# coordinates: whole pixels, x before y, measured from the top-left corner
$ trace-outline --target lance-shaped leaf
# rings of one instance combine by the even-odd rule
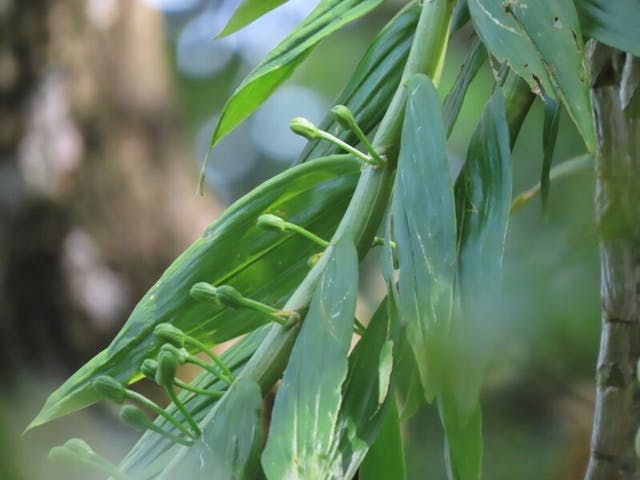
[[[456,261],[456,228],[453,189],[449,171],[441,105],[437,93],[430,80],[424,74],[411,77],[408,83],[406,112],[402,131],[401,144],[393,196],[392,215],[394,237],[397,244],[397,253],[399,266],[398,301],[400,320],[406,326],[408,339],[416,358],[426,398],[431,402],[437,390],[438,376],[437,370],[450,322]]]
[[[380,373],[380,364],[372,359],[384,357],[383,353],[391,338],[396,338],[399,328],[395,325],[394,318],[395,306],[392,300],[386,299],[379,306],[369,324],[365,333],[349,357],[349,371],[343,387],[343,399],[335,429],[330,456],[331,472],[328,478],[352,478],[380,432],[391,397],[380,398],[381,384],[389,384],[389,379]]]
[[[447,457],[452,480],[474,480],[480,478],[481,455],[482,451],[481,420],[478,399],[482,376],[493,347],[496,328],[495,309],[499,297],[501,270],[511,198],[511,171],[508,127],[506,122],[502,90],[498,87],[491,97],[469,145],[466,162],[456,183],[455,189],[459,238],[458,292],[460,297],[460,308],[456,309],[452,325],[447,364],[449,373],[443,381],[438,398],[439,408],[447,439]]]
[[[365,15],[378,6],[384,0],[321,0],[317,7],[277,46],[266,56],[262,62],[249,73],[224,106],[220,119],[211,139],[211,146],[213,146],[267,99],[276,88],[293,73],[294,69],[299,65],[319,42],[345,25]]]
[[[543,139],[543,158],[540,183],[541,187],[541,197],[543,210],[545,212],[550,188],[550,174],[558,131],[559,125],[560,109],[557,103],[550,99],[545,99],[544,110]]]
[[[370,133],[380,122],[398,86],[409,51],[421,9],[417,2],[411,2],[402,9],[376,36],[353,73],[347,85],[334,101],[333,105],[346,105],[352,112],[358,124],[366,134]],[[340,152],[339,147],[329,142],[318,139],[309,142],[297,161],[299,163],[317,157]],[[355,142],[356,138],[352,131],[343,129],[332,115],[328,114],[318,127],[349,143]]]
[[[449,136],[454,126],[464,101],[469,86],[487,59],[487,52],[482,42],[476,37],[471,46],[468,54],[464,62],[453,86],[443,102],[444,120],[447,136]]]
[[[640,12],[640,2],[636,0],[576,0],[575,4],[579,14],[581,24],[585,37],[593,38],[602,43],[633,54],[635,56],[640,56]]]
[[[232,385],[221,401],[211,410],[202,424],[202,436],[192,447],[182,447],[157,480],[178,480],[182,479],[203,480],[209,479],[224,480],[245,480],[258,478],[260,454],[262,439],[262,394],[259,386],[250,379],[238,378]]]
[[[325,255],[331,255],[312,298],[309,310],[294,346],[275,401],[268,439],[261,462],[268,479],[306,479],[325,478],[330,466],[329,457],[334,436],[334,430],[342,400],[342,385],[346,377],[348,367],[347,356],[351,340],[358,287],[358,258],[352,239],[344,235]]]
[[[468,0],[469,8],[478,33],[491,53],[501,60],[506,60],[515,72],[525,79],[533,90],[562,102],[579,130],[589,151],[595,150],[595,136],[591,114],[591,106],[589,96],[589,77],[585,60],[581,29],[574,3],[569,1],[541,0],[534,2],[526,2],[494,0]]]
[[[216,36],[219,38],[233,33],[247,25],[270,11],[287,2],[289,0],[244,0],[237,8],[221,32]]]
[[[406,472],[399,415],[396,403],[393,399],[390,399],[389,406],[386,411],[380,433],[369,450],[360,468],[359,475],[359,479],[364,480],[402,480],[406,478]]]
[[[469,367],[482,368],[489,354],[486,349],[491,340],[495,315],[491,314],[500,295],[502,266],[512,192],[512,179],[508,130],[505,115],[502,91],[497,88],[488,102],[480,122],[470,142],[465,165],[456,183],[455,191],[459,234],[459,269],[458,280],[462,311],[454,333],[454,342],[460,340],[464,342],[456,352],[468,355],[473,361]],[[476,402],[472,395],[466,400],[458,398],[463,416],[469,414]],[[472,377],[459,382],[467,384],[464,390],[477,394],[480,379]]]
[[[250,310],[233,310],[223,306],[199,302],[190,297],[189,291],[195,283],[229,284],[247,296],[275,306],[281,306],[308,271],[307,259],[317,251],[317,246],[302,237],[288,233],[269,232],[256,225],[256,220],[263,212],[275,213],[322,236],[330,237],[338,223],[351,196],[359,174],[359,163],[344,157],[332,157],[292,168],[266,182],[238,201],[170,266],[159,280],[139,302],[125,325],[109,347],[86,364],[50,396],[38,417],[31,423],[32,427],[91,404],[100,399],[90,383],[98,375],[110,375],[124,384],[139,378],[138,369],[144,359],[156,356],[162,342],[151,334],[156,324],[168,322],[208,345],[225,341],[261,326],[266,319]]]
[[[482,418],[480,405],[477,401],[469,418],[461,418],[455,404],[455,400],[446,386],[438,399],[439,414],[445,431],[445,439],[446,445],[445,456],[449,478],[453,480],[480,480],[482,468]]]
[[[130,451],[120,465],[121,470],[137,480],[151,480],[157,478],[166,468],[169,463],[178,453],[182,446],[155,432],[148,430],[143,434]],[[237,377],[246,363],[256,350],[269,331],[270,326],[264,326],[241,339],[222,354],[221,359]],[[179,395],[179,399],[194,419],[200,423],[217,402],[216,398],[182,390]],[[223,391],[227,388],[227,384],[220,380],[207,370],[203,370],[201,374],[190,384],[196,387],[210,391]],[[154,423],[170,434],[180,435],[179,431],[173,424],[163,417],[158,417]],[[172,403],[165,409],[168,413],[184,423],[182,415]]]

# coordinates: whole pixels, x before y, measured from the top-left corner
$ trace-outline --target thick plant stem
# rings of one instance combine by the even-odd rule
[[[634,451],[634,436],[638,428],[638,395],[637,364],[640,353],[640,316],[638,304],[638,261],[640,257],[640,117],[634,117],[621,101],[621,87],[625,84],[622,69],[623,54],[611,49],[596,48],[593,58],[597,77],[591,92],[597,136],[597,148],[595,160],[596,180],[595,211],[599,237],[601,276],[602,330],[597,368],[597,389],[590,458],[586,476],[587,480],[624,480],[638,478],[640,472],[638,459]],[[638,59],[627,55],[627,61],[638,63]]]
[[[414,39],[400,85],[380,125],[373,142],[374,148],[386,157],[387,162],[383,168],[365,167],[347,210],[334,235],[334,240],[344,235],[352,236],[361,255],[369,248],[386,209],[393,181],[393,169],[396,159],[404,109],[406,81],[413,73],[425,73],[433,78],[439,76],[446,47],[453,4],[452,0],[424,0]],[[251,378],[259,384],[264,392],[268,391],[282,374],[299,329],[299,323],[286,327],[275,325],[240,375]],[[307,307],[317,281],[324,268],[329,255],[325,253],[312,269],[285,305],[284,310],[304,311]]]

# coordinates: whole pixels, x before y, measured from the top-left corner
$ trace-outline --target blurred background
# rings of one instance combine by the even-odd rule
[[[288,120],[299,115],[320,121],[373,37],[404,2],[389,0],[374,13],[344,29],[320,45],[290,80],[213,151],[207,174],[208,190],[203,197],[195,195],[198,170],[222,105],[249,70],[315,6],[312,0],[292,0],[243,30],[224,39],[214,39],[239,2],[235,0],[0,0],[0,479],[75,479],[46,460],[48,449],[75,436],[83,437],[97,450],[117,463],[139,435],[120,424],[111,405],[99,405],[21,436],[49,393],[77,368],[109,343],[135,304],[169,264],[231,202],[268,177],[289,166],[305,143],[288,131]],[[484,466],[487,479],[582,479],[588,453],[599,326],[597,245],[592,219],[593,175],[589,171],[552,185],[549,212],[544,216],[537,200],[513,217],[505,262],[505,296],[498,315],[501,320],[500,342],[483,393],[485,444]],[[435,408],[426,406],[413,417],[405,431],[409,479],[444,479],[443,439]],[[541,138],[542,108],[536,104],[523,128],[514,153],[514,194],[538,182],[542,155]],[[460,162],[491,87],[491,74],[486,67],[474,82],[449,144],[453,160]],[[454,38],[440,90],[443,97],[454,80],[470,44],[469,31],[461,31]],[[584,148],[566,114],[561,119],[555,164],[582,153]],[[375,257],[363,265],[362,312],[372,311],[379,296]],[[84,471],[76,478],[91,478]]]

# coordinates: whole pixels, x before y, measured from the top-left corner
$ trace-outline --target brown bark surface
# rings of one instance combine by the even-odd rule
[[[640,256],[640,118],[635,116],[623,93],[626,87],[625,64],[637,64],[639,60],[601,47],[594,51],[596,78],[592,91],[592,97],[598,144],[596,155],[596,195],[595,202],[596,220],[599,236],[601,276],[602,326],[600,352],[597,367],[597,391],[590,460],[585,479],[594,480],[639,479],[638,459],[634,451],[634,437],[639,426],[637,364],[640,353],[640,321],[638,301],[638,260]]]

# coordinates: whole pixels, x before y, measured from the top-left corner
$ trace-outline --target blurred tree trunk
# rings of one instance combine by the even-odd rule
[[[173,101],[161,15],[138,0],[3,0],[0,9],[0,445],[0,478],[7,480],[41,478],[60,479],[69,477],[44,460],[51,443],[70,434],[65,423],[48,426],[29,436],[28,445],[15,441],[55,384],[107,344],[141,296],[182,249],[194,240],[218,213],[210,197],[196,197],[197,167],[181,139],[180,119]],[[79,415],[70,425],[102,451],[117,459],[128,442],[111,423],[101,424],[100,417]],[[95,432],[110,432],[99,439]]]
[[[0,376],[23,366],[73,369],[104,346],[125,319],[135,303],[182,248],[196,238],[217,213],[212,202],[195,196],[197,169],[180,139],[179,117],[172,101],[161,15],[137,0],[62,1],[1,1],[0,20],[0,162],[0,231],[3,237],[0,246]]]
[[[596,220],[599,236],[601,273],[602,332],[597,371],[597,391],[590,459],[586,478],[590,480],[640,479],[638,459],[634,451],[634,437],[639,426],[640,410],[637,365],[640,354],[640,323],[638,289],[638,275],[640,271],[640,147],[640,63],[639,59],[607,47],[598,46],[593,49],[592,58],[594,77],[592,97],[598,142],[596,157]]]

